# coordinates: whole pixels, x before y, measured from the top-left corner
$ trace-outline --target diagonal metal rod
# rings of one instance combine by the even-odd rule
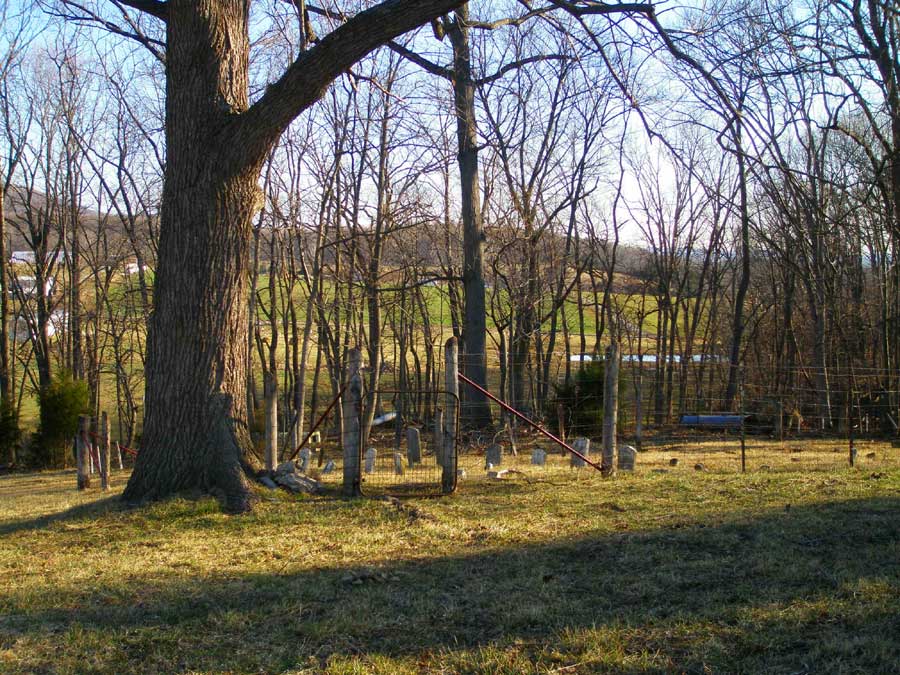
[[[340,391],[327,408],[322,414],[307,434],[303,440],[294,450],[290,456],[286,461],[293,461],[295,458],[311,437],[318,429],[341,398],[345,392],[349,385],[349,382],[344,384]]]
[[[472,387],[492,400],[543,435],[566,450],[570,453],[580,458],[586,463],[602,473],[602,468],[577,451],[564,441],[557,437],[537,423],[531,420],[521,413],[461,373],[458,373],[459,380]]]

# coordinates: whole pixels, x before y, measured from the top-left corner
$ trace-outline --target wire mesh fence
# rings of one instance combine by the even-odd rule
[[[900,388],[890,387],[897,375],[873,369],[864,372],[833,369],[824,374],[813,368],[740,371],[732,395],[727,394],[728,366],[722,359],[664,366],[655,361],[636,363],[626,355],[621,364],[617,392],[618,405],[617,446],[635,448],[635,472],[732,472],[870,470],[900,466],[900,445],[897,424]],[[385,372],[375,406],[375,420],[360,453],[364,494],[424,494],[441,492],[440,438],[434,427],[444,394],[436,383],[444,381],[443,364],[437,364],[429,381],[406,376],[416,386],[394,387],[396,373]],[[463,383],[460,388],[457,475],[464,482],[505,471],[537,476],[555,474],[574,479],[593,470],[553,440]],[[589,459],[599,463],[604,402],[602,366],[561,362],[544,371],[553,381],[548,381],[534,369],[524,369],[525,381],[517,387],[511,368],[499,368],[497,354],[488,355],[487,389],[541,427],[572,445],[578,438]],[[324,436],[310,468],[325,484],[341,482],[342,453],[340,436],[331,423],[332,433]],[[491,425],[472,427],[471,419],[483,419],[487,410]],[[465,366],[467,355],[460,354],[460,362]]]

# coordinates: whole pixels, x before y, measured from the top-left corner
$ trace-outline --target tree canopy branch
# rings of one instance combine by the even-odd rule
[[[297,115],[321,97],[331,82],[368,54],[398,36],[422,25],[464,4],[464,0],[385,0],[379,4],[348,19],[307,51],[301,53],[277,81],[268,87],[262,97],[244,113],[237,116],[234,125],[230,125],[226,132],[233,146],[246,154],[245,161],[261,161],[268,147]]]
[[[425,58],[394,41],[390,41],[388,45],[390,49],[399,55],[422,68],[426,71],[432,74],[446,79],[450,79],[454,76],[451,69],[441,66]]]
[[[161,20],[166,21],[168,17],[168,3],[161,0],[115,0],[114,4],[127,6],[155,17]]]

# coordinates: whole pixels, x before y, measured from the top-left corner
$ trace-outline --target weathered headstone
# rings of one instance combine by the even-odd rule
[[[275,470],[275,475],[282,475],[293,474],[297,472],[297,467],[294,462],[289,460],[279,464]]]
[[[323,486],[317,481],[308,477],[299,475],[295,473],[286,473],[280,474],[276,471],[273,481],[277,484],[292,492],[297,493],[317,494],[321,491]]]
[[[419,429],[412,427],[408,427],[406,430],[407,454],[408,463],[411,468],[416,463],[421,463],[420,434]]]
[[[485,464],[486,468],[500,466],[502,462],[503,446],[499,444],[495,444],[488,447],[485,454]]]
[[[628,471],[633,471],[635,464],[637,452],[635,448],[631,446],[626,445],[618,448],[618,454],[617,465],[619,470]]]
[[[590,439],[581,437],[575,439],[572,445],[573,449],[579,453],[585,458],[589,456],[590,450]],[[570,459],[570,466],[574,468],[581,468],[587,465],[584,460],[576,454],[571,454]]]
[[[326,464],[323,469],[323,474],[330,474],[335,470],[336,466],[335,462],[333,460],[329,460]]]
[[[370,473],[374,472],[377,455],[377,452],[375,448],[370,448],[366,450],[365,457],[365,464],[364,469],[366,473]]]
[[[467,477],[467,473],[465,469],[458,469],[457,472],[457,477],[460,478],[465,478]]]
[[[532,453],[531,458],[531,464],[538,466],[544,466],[545,465],[547,453],[543,449],[535,448]]]
[[[298,458],[299,471],[302,473],[306,473],[308,469],[310,460],[311,452],[309,448],[303,448],[300,452]]]
[[[402,453],[396,452],[393,454],[394,464],[394,468],[395,474],[400,475],[404,475],[404,470],[403,457]]]

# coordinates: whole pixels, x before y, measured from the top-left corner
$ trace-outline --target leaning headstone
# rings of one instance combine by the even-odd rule
[[[403,457],[402,453],[395,452],[393,456],[394,462],[394,466],[395,474],[400,475],[404,475],[404,470]]]
[[[274,482],[292,492],[297,493],[318,494],[322,489],[322,484],[315,480],[295,473],[290,473],[280,474],[276,473],[274,477]]]
[[[580,437],[575,439],[572,448],[586,458],[589,456],[590,448],[590,441],[588,438]],[[586,464],[584,460],[576,454],[571,454],[570,459],[570,467],[577,468],[583,468]]]
[[[299,471],[301,473],[306,473],[308,469],[310,458],[310,448],[303,448],[300,452],[298,457]]]
[[[494,444],[487,448],[485,456],[485,464],[486,468],[490,465],[493,467],[500,466],[502,462],[503,447],[499,444]]]
[[[375,448],[370,448],[366,450],[365,457],[365,468],[364,466],[365,473],[370,473],[374,472],[377,455],[377,452]]]
[[[296,473],[297,468],[296,464],[292,461],[285,461],[277,466],[275,473],[277,475],[284,475]]]
[[[421,463],[420,434],[419,429],[412,427],[408,427],[406,431],[407,453],[407,457],[410,468],[415,464]]]
[[[619,448],[617,464],[619,470],[630,471],[634,470],[637,451],[634,447],[626,445]]]
[[[531,464],[538,466],[544,466],[545,465],[547,453],[543,449],[537,448],[533,450],[531,457]]]
[[[330,474],[335,470],[336,466],[335,462],[333,460],[329,460],[326,464],[323,469],[323,474]]]

